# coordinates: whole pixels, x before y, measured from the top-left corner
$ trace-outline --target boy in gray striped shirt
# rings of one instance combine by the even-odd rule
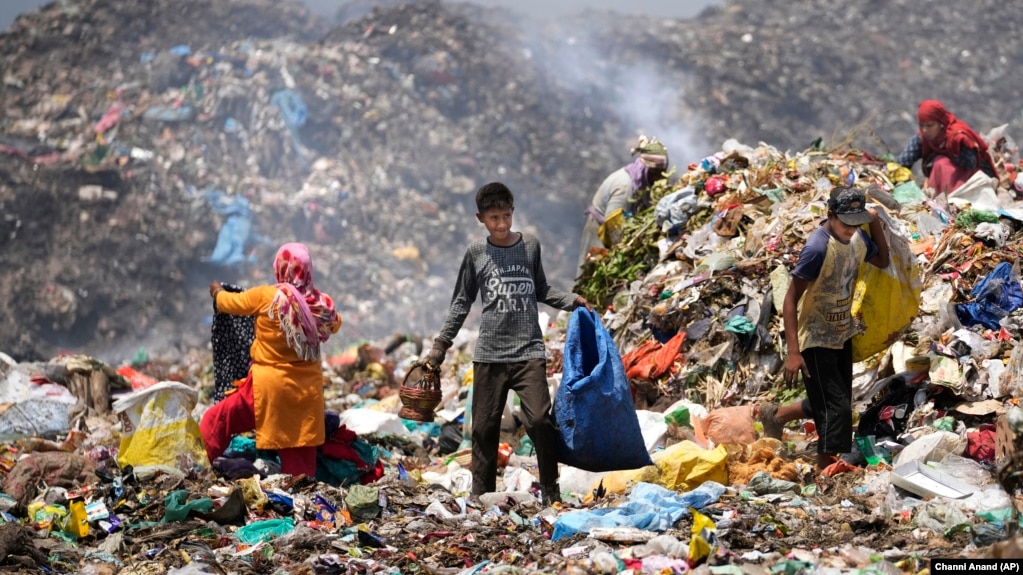
[[[551,402],[546,376],[546,352],[538,318],[538,301],[565,311],[590,304],[581,296],[552,288],[548,285],[542,264],[540,243],[534,235],[511,231],[514,206],[513,194],[505,184],[494,182],[482,186],[476,194],[477,218],[487,229],[490,237],[470,243],[463,258],[446,321],[432,348],[423,361],[431,370],[439,367],[479,293],[483,304],[480,329],[474,353],[474,387],[472,403],[472,495],[478,495],[496,490],[497,458],[501,418],[509,389],[519,395],[526,430],[536,449],[542,494],[545,503],[560,501],[556,452],[556,431],[550,414]]]

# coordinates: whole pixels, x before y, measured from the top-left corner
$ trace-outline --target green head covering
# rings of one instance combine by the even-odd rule
[[[639,154],[640,159],[648,166],[659,166],[666,169],[668,163],[668,152],[666,146],[655,139],[648,139],[644,136],[640,136],[637,146],[631,148],[631,155]]]

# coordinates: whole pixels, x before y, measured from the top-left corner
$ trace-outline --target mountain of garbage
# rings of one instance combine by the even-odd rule
[[[878,136],[890,148],[912,133],[912,108],[923,97],[939,97],[979,128],[1014,119],[1000,95],[1012,93],[1015,21],[998,18],[994,5],[963,18],[961,5],[923,11],[908,2],[835,8],[819,0],[791,6],[734,1],[686,22],[592,12],[555,22],[532,22],[511,13],[469,5],[422,2],[364,10],[341,11],[337,27],[313,18],[297,3],[250,0],[165,2],[85,1],[54,3],[20,18],[0,38],[3,62],[0,185],[3,273],[0,346],[17,357],[42,358],[69,348],[129,356],[141,344],[175,357],[204,342],[203,287],[213,278],[249,285],[269,280],[269,258],[276,245],[295,238],[311,245],[322,285],[337,297],[347,325],[339,341],[349,342],[399,331],[428,333],[441,323],[461,249],[477,233],[471,192],[487,180],[502,179],[520,193],[519,225],[543,238],[548,275],[564,285],[572,281],[584,206],[604,174],[628,161],[627,146],[641,130],[668,142],[674,164],[684,166],[727,137],[799,148],[818,135]],[[930,32],[951,27],[963,32],[951,38]],[[995,20],[1002,35],[980,33]]]
[[[920,573],[941,558],[990,559],[1021,556],[1017,522],[1023,460],[1023,292],[1017,260],[1023,249],[1020,164],[1004,94],[1013,94],[1019,23],[999,17],[993,2],[921,7],[902,0],[842,7],[816,0],[784,4],[739,0],[682,22],[592,12],[556,22],[530,23],[509,12],[428,1],[366,9],[361,0],[339,12],[337,26],[313,20],[299,5],[261,0],[79,0],[51,4],[0,35],[2,120],[0,142],[0,432],[0,567],[27,573],[608,573],[631,572],[762,573]],[[444,363],[435,422],[401,419],[401,387],[444,312],[464,243],[477,234],[471,193],[486,180],[503,179],[519,194],[518,226],[541,236],[552,283],[572,285],[583,208],[601,178],[629,160],[624,150],[639,130],[667,141],[676,170],[649,190],[649,207],[624,217],[619,242],[584,266],[574,284],[597,308],[622,357],[643,442],[653,465],[605,473],[561,466],[561,502],[545,506],[536,481],[536,457],[513,399],[501,419],[499,491],[471,498],[472,329],[460,333]],[[212,278],[250,285],[269,281],[269,262],[279,242],[301,240],[312,248],[319,287],[334,295],[346,324],[324,357],[327,442],[318,449],[316,477],[282,475],[276,457],[240,434],[223,456],[208,462],[194,423],[216,399],[206,286]],[[812,467],[816,432],[810,420],[783,430],[782,440],[762,436],[753,414],[762,400],[789,401],[804,390],[781,383],[780,299],[800,248],[826,213],[825,197],[839,183],[859,187],[882,215],[892,258],[888,269],[861,275],[853,311],[867,330],[853,339],[856,448],[823,472]],[[888,154],[914,130],[913,108],[924,97],[938,97],[989,138],[999,177],[936,197]],[[569,328],[562,316],[543,319],[551,386],[559,390]]]

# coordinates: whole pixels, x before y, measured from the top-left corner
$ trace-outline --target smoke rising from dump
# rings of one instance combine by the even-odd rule
[[[1019,92],[1015,38],[1023,38],[1022,22],[951,3],[927,12],[907,0],[891,1],[884,10],[812,0],[792,9],[744,0],[688,21],[593,13],[520,25],[506,11],[428,2],[377,10],[336,29],[289,4],[252,0],[78,1],[53,4],[18,21],[0,39],[5,75],[0,91],[5,155],[0,156],[0,269],[21,271],[0,276],[0,349],[18,358],[44,358],[58,351],[139,341],[155,332],[182,351],[207,340],[208,281],[229,274],[201,261],[213,253],[225,217],[212,213],[204,192],[218,190],[250,201],[254,229],[270,243],[251,242],[244,254],[257,260],[230,273],[248,285],[267,281],[274,244],[295,239],[312,244],[320,286],[338,297],[347,322],[338,341],[408,329],[434,331],[443,319],[462,248],[482,232],[473,219],[472,191],[497,178],[508,182],[520,197],[517,225],[542,237],[548,276],[563,287],[571,282],[583,209],[602,177],[629,161],[628,149],[640,131],[666,141],[676,166],[697,160],[729,137],[794,149],[868,119],[880,138],[896,147],[912,133],[911,111],[920,99],[935,96],[981,132],[1019,116],[1006,110],[1004,95]],[[291,125],[273,98],[291,85],[307,107],[291,110],[307,122]],[[168,58],[168,50],[182,44],[222,60]],[[101,146],[94,127],[105,117],[111,124]],[[178,114],[185,95],[195,114]],[[951,40],[939,31],[953,28],[963,31]],[[997,38],[982,32],[1007,27]]]

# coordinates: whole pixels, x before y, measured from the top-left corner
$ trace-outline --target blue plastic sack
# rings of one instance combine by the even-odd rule
[[[585,308],[577,308],[569,319],[564,349],[563,378],[554,400],[553,414],[558,431],[558,454],[560,462],[589,471],[605,471],[633,469],[653,464],[646,450],[620,353],[596,313]]]
[[[306,124],[308,116],[308,108],[301,95],[293,90],[287,89],[276,92],[271,98],[271,103],[279,109],[289,130],[291,137],[299,158],[307,168],[309,164],[305,156],[301,151],[303,147],[300,136],[299,129]]]
[[[213,212],[227,217],[218,234],[217,242],[212,254],[208,257],[202,258],[204,262],[225,266],[232,266],[255,260],[245,255],[245,248],[249,242],[252,229],[252,214],[249,208],[249,201],[241,196],[229,196],[220,190],[207,190],[205,194]]]
[[[985,278],[975,285],[971,292],[974,302],[956,305],[956,312],[959,320],[966,328],[980,324],[989,329],[996,330],[1000,329],[1000,320],[1023,305],[1023,288],[1020,283],[1017,269],[1009,262],[1001,262]]]
[[[305,125],[308,115],[308,109],[301,95],[293,90],[287,89],[276,92],[271,98],[271,103],[279,108],[289,129],[294,131]]]

